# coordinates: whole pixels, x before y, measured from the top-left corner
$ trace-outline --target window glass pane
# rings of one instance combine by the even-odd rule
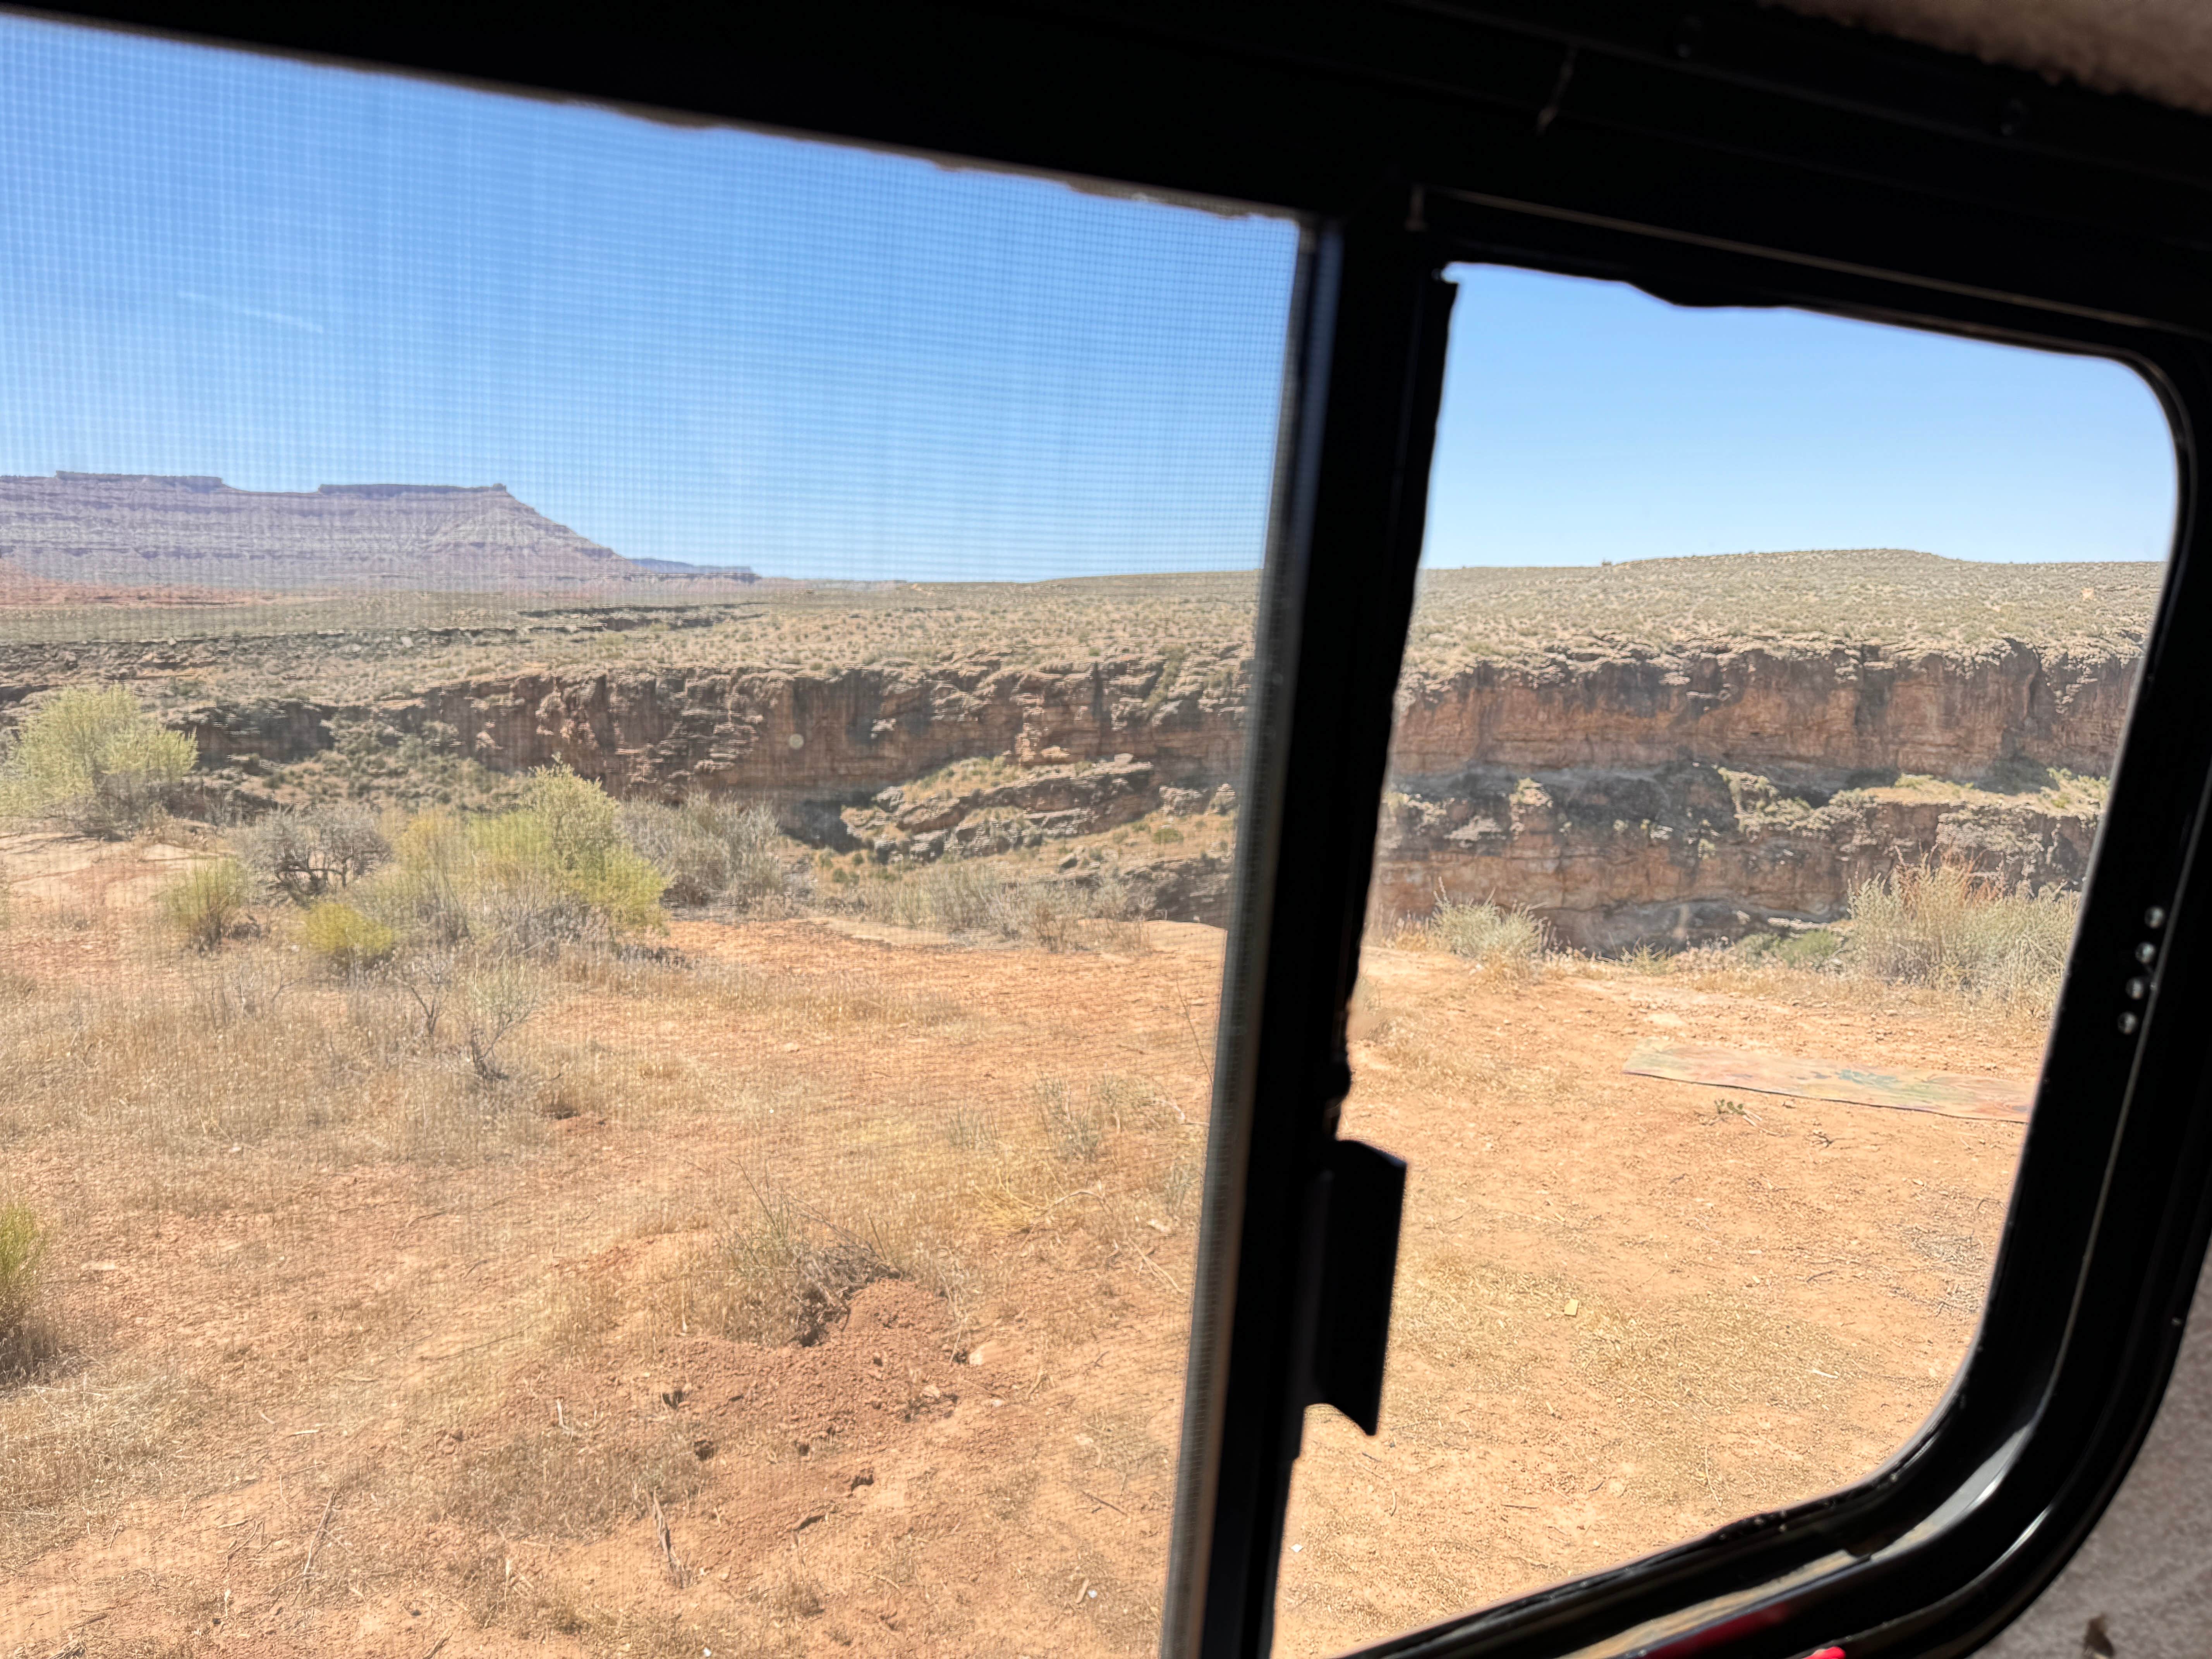
[[[1257,587],[1298,228],[1279,218],[816,143],[15,20],[0,24],[0,1649],[152,1650],[233,1636],[287,1651],[890,1652],[1146,1652],[1155,1644]]]
[[[1282,1651],[1322,1654],[1583,1573],[1857,1480],[1899,1447],[1947,1389],[1977,1323],[2079,893],[2172,534],[2172,442],[2152,393],[2120,366],[1787,312],[1679,311],[1628,289],[1504,270],[1461,270],[1421,588],[1406,659],[1352,1041],[1346,1131],[1408,1158],[1412,1173],[1380,1436],[1370,1442],[1330,1411],[1310,1414],[1277,1601]]]

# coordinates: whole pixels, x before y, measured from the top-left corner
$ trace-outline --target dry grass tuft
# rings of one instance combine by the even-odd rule
[[[250,898],[244,872],[234,860],[224,860],[198,866],[182,877],[161,895],[162,909],[170,925],[185,946],[205,952],[219,949],[245,917]]]
[[[1416,930],[1419,938],[1433,948],[1445,951],[1468,961],[1483,972],[1501,979],[1526,981],[1539,972],[1550,940],[1543,921],[1524,911],[1482,902],[1464,902],[1441,896],[1429,919]]]
[[[1454,1373],[1453,1387],[1472,1392],[1502,1394],[1516,1388],[1532,1358],[1524,1322],[1561,1302],[1569,1292],[1563,1281],[1509,1270],[1474,1260],[1458,1251],[1409,1254],[1394,1294],[1393,1336]]]
[[[2078,896],[2050,889],[2007,890],[1992,878],[1955,863],[1927,863],[1900,867],[1890,878],[1858,884],[1850,892],[1850,937],[1843,959],[1854,974],[1891,982],[1924,985],[1978,999],[2049,1006],[2056,997],[2078,914]]]
[[[166,1470],[179,1467],[179,1445],[204,1412],[204,1403],[182,1379],[167,1370],[111,1369],[84,1371],[49,1383],[33,1383],[0,1398],[0,1562],[11,1568],[72,1536],[83,1534],[112,1516],[125,1503],[159,1493]]]
[[[689,1427],[671,1418],[636,1422],[625,1417],[617,1420],[550,1422],[542,1429],[484,1442],[465,1440],[434,1509],[441,1517],[463,1521],[512,1537],[597,1539],[651,1512],[656,1496],[664,1503],[679,1501],[696,1490],[703,1480]]]
[[[486,1088],[453,1048],[428,1042],[398,990],[380,984],[299,986],[286,976],[298,959],[267,945],[247,946],[191,973],[141,982],[45,982],[32,994],[0,1004],[0,1045],[12,1058],[9,1087],[0,1097],[0,1133],[57,1129],[94,1133],[111,1149],[106,1164],[146,1182],[151,1201],[163,1207],[258,1207],[275,1175],[255,1152],[343,1165],[396,1158],[446,1164],[475,1162],[534,1144],[538,1121],[504,1089]]]

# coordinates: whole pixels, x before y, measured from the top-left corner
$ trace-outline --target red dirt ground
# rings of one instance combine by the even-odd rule
[[[198,1149],[42,1113],[22,1078],[0,1080],[9,1191],[56,1221],[52,1283],[66,1358],[0,1407],[0,1458],[82,1445],[83,1488],[0,1557],[0,1652],[436,1655],[738,1653],[1031,1656],[1149,1652],[1157,1636],[1195,1217],[1170,1205],[1165,1172],[1200,1136],[1221,934],[1152,923],[1139,951],[993,949],[805,920],[678,923],[668,943],[686,959],[750,975],[746,995],[711,1004],[586,977],[537,1017],[521,1065],[595,1066],[580,1107],[498,1127],[477,1152],[409,1156],[358,1141]],[[1281,1600],[1282,1651],[1320,1654],[1667,1544],[1747,1511],[1825,1491],[1875,1467],[1934,1407],[1971,1333],[2021,1136],[2006,1126],[1717,1091],[1619,1073],[1629,1052],[1656,1036],[1895,1065],[2033,1073],[2037,1031],[1953,1003],[1874,999],[1807,974],[1723,983],[1591,967],[1502,985],[1443,955],[1377,948],[1368,956],[1346,1127],[1413,1161],[1383,1432],[1373,1441],[1316,1410],[1291,1515]],[[739,1171],[799,1192],[921,1207],[961,1243],[942,1270],[868,1284],[816,1346],[765,1346],[692,1328],[684,1273],[744,1211]],[[0,938],[0,982],[50,995],[146,994],[205,968],[147,935],[143,894],[167,850],[56,853],[15,843],[17,920]],[[1115,1122],[1095,1163],[1055,1163],[1034,1144],[1040,1079],[1142,1079],[1164,1127]],[[341,992],[304,987],[294,1017],[338,1022]],[[995,1123],[1000,1152],[962,1151],[968,1112]]]

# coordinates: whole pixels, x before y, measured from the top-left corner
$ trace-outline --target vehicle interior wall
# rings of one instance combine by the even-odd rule
[[[1984,1650],[1992,1659],[2071,1659],[2077,1655],[2130,1659],[2180,1659],[2202,1653],[2212,1613],[2212,1275],[2200,1279],[2181,1352],[2154,1425],[2118,1492],[2081,1549],[2027,1611]]]

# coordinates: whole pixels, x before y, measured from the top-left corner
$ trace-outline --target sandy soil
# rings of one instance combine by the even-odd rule
[[[18,1507],[0,1546],[0,1653],[475,1654],[1138,1654],[1153,1645],[1164,1555],[1219,933],[1169,923],[1058,954],[801,919],[677,922],[668,943],[690,979],[575,975],[532,1022],[511,1087],[438,1135],[317,1128],[247,1132],[52,1103],[54,1068],[88,1063],[93,1036],[14,1057],[0,1085],[7,1188],[54,1223],[51,1289],[62,1356],[0,1401],[0,1473]],[[1878,1063],[2032,1073],[2039,1033],[1936,1000],[1870,1000],[1808,975],[1709,981],[1591,966],[1502,985],[1444,956],[1377,948],[1363,983],[1348,1130],[1410,1157],[1414,1174],[1382,1434],[1374,1440],[1316,1411],[1291,1517],[1279,1611],[1283,1651],[1319,1654],[1654,1548],[1755,1509],[1825,1491],[1877,1465],[1934,1406],[1970,1335],[2017,1152],[2017,1129],[1858,1107],[1768,1099],[1620,1074],[1630,1050],[1656,1036]],[[21,1000],[157,998],[285,951],[281,926],[227,966],[182,957],[149,932],[143,895],[174,849],[68,849],[49,841],[0,848],[18,896],[0,945],[0,987]],[[913,1272],[864,1284],[810,1346],[714,1334],[702,1279],[768,1191],[908,1230]],[[364,1015],[340,988],[300,979],[270,1005],[304,1042]],[[1054,1101],[1093,1101],[1097,1145],[1054,1139]]]

